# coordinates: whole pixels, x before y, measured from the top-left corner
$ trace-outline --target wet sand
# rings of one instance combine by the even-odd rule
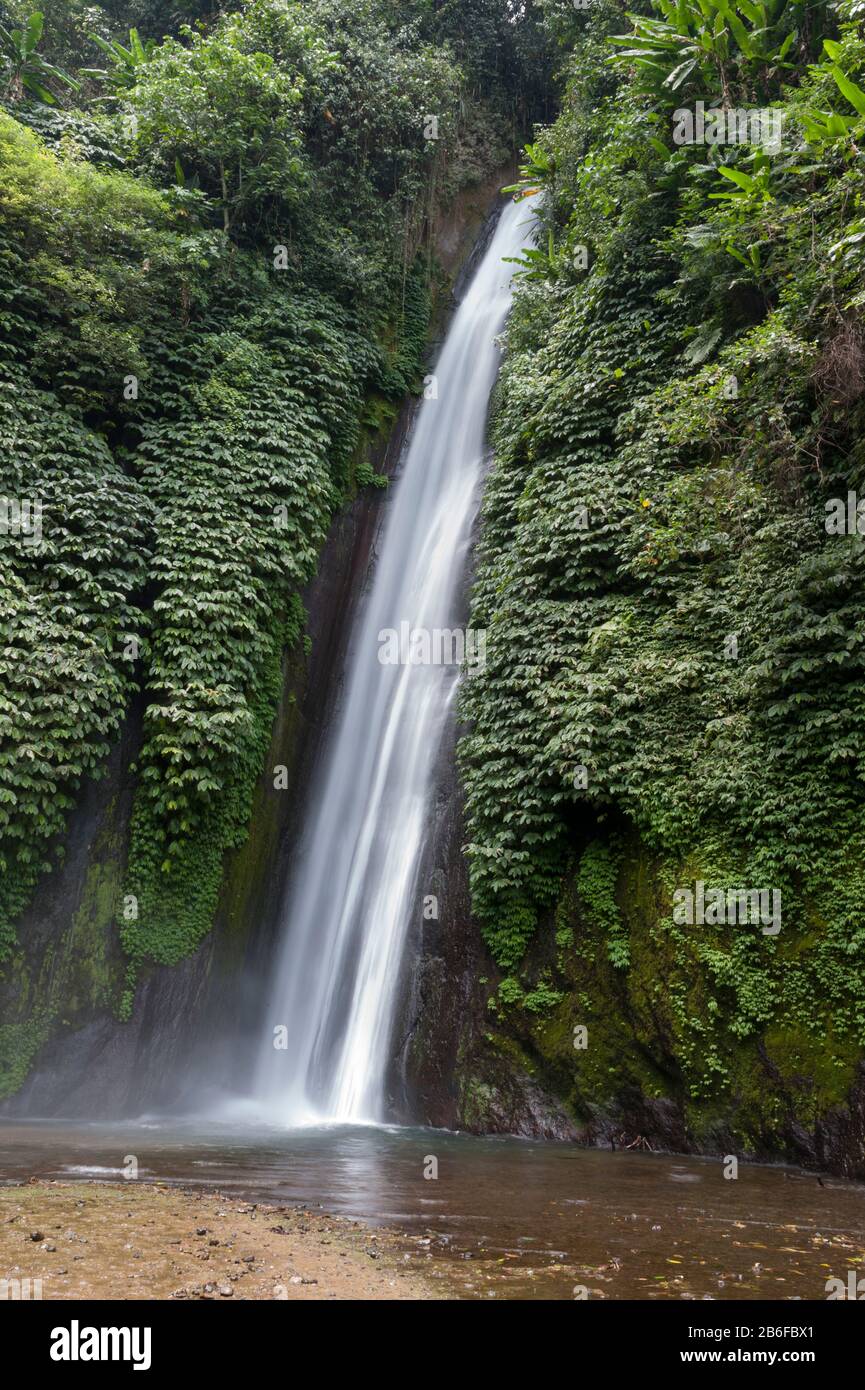
[[[431,1299],[447,1297],[442,1274],[421,1273],[412,1267],[415,1258],[406,1248],[406,1239],[380,1227],[373,1231],[347,1218],[290,1207],[260,1204],[134,1180],[117,1184],[31,1181],[27,1184],[0,1188],[0,1279],[41,1279],[43,1300],[355,1300]]]

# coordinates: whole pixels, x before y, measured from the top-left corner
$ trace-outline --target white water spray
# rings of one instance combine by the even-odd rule
[[[517,256],[530,239],[532,218],[529,206],[508,204],[449,329],[435,372],[436,397],[423,401],[387,512],[371,591],[361,604],[350,648],[344,697],[311,788],[310,807],[284,912],[283,942],[276,967],[255,1083],[257,1105],[277,1124],[382,1121],[384,1093],[404,945],[410,925],[421,916],[422,891],[416,880],[420,853],[428,825],[432,776],[459,667],[439,664],[381,664],[381,632],[435,633],[451,628],[483,472],[487,406],[499,363],[496,340],[510,308],[512,267],[502,258]]]

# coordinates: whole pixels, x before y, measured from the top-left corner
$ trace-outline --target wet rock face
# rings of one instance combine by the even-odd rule
[[[62,1073],[66,1057],[74,1058],[80,1070],[105,1045],[104,1030],[94,1023],[121,987],[125,965],[112,923],[120,892],[133,787],[128,771],[140,745],[140,711],[133,709],[109,758],[103,781],[87,783],[64,843],[64,861],[42,880],[34,899],[18,924],[18,944],[0,979],[0,1016],[4,1037],[0,1067],[0,1096],[16,1091],[26,1076],[34,1057],[44,1056]],[[36,1095],[36,1109],[62,1102],[64,1090],[47,1081]],[[18,1096],[17,1106],[27,1105],[32,1082]],[[91,1042],[79,1043],[81,1033],[89,1033]]]
[[[570,884],[565,884],[559,913],[541,922],[525,961],[524,980],[549,979],[559,1000],[539,1015],[520,1008],[488,1007],[502,979],[472,918],[463,846],[466,838],[454,750],[459,731],[452,727],[440,763],[440,775],[416,900],[435,893],[440,905],[438,920],[417,922],[399,1032],[399,1069],[392,1085],[396,1117],[478,1133],[510,1133],[609,1148],[746,1156],[760,1161],[782,1160],[858,1180],[865,1180],[865,1067],[860,1063],[826,1082],[827,1069],[807,1064],[794,1046],[758,1037],[739,1044],[728,1085],[711,1100],[697,1102],[688,1097],[676,1035],[664,1010],[669,966],[654,949],[655,910],[647,858],[637,841],[619,889],[634,957],[630,971],[612,967],[604,931],[588,920]],[[576,1053],[573,1026],[588,1021],[592,1041],[589,1054]],[[565,925],[572,945],[563,947],[556,927]]]
[[[578,1127],[554,1093],[527,1070],[518,1054],[504,1053],[488,1044],[487,980],[497,974],[472,917],[466,860],[461,849],[465,841],[463,803],[455,756],[459,728],[451,724],[443,745],[427,843],[420,868],[417,888],[418,922],[406,956],[402,1011],[396,1030],[397,1047],[392,1088],[394,1115],[401,1120],[478,1133],[514,1134],[537,1138],[567,1140],[578,1138]],[[424,921],[420,904],[430,895],[438,902],[438,919]]]
[[[850,1094],[850,1108],[839,1107],[829,1112],[818,1124],[813,1139],[813,1152],[808,1152],[808,1160],[830,1172],[865,1181],[865,1064],[860,1064],[858,1080]],[[812,1136],[802,1136],[798,1133],[791,1133],[791,1142],[800,1143],[803,1137],[809,1145]]]
[[[688,1097],[675,1042],[654,1010],[642,1011],[638,985],[608,964],[605,951],[588,951],[591,967],[561,956],[552,920],[542,924],[525,964],[527,977],[550,974],[560,998],[548,1013],[537,1017],[518,1009],[487,1008],[501,978],[471,918],[462,846],[465,836],[452,758],[444,758],[436,821],[421,892],[443,885],[441,920],[418,931],[417,964],[407,985],[402,1060],[407,1112],[426,1123],[481,1133],[504,1132],[607,1148],[742,1156],[761,1161],[786,1161],[852,1179],[865,1180],[865,1065],[855,1066],[850,1087],[833,1102],[818,1077],[757,1038],[741,1053],[734,1083],[710,1101],[696,1102]],[[593,1065],[582,1064],[573,1044],[574,1021],[589,1017]],[[644,904],[633,906],[633,932],[650,916]],[[573,932],[591,940],[591,926],[577,915]],[[660,979],[664,964],[655,962]]]

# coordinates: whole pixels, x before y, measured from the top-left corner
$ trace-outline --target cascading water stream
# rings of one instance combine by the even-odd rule
[[[532,216],[527,204],[506,206],[492,239],[455,314],[435,370],[436,392],[422,403],[388,509],[371,590],[361,605],[350,648],[344,697],[312,784],[309,812],[284,910],[284,930],[254,1084],[256,1104],[277,1124],[383,1120],[384,1089],[404,945],[410,923],[421,912],[416,878],[429,810],[432,779],[450,700],[460,672],[456,664],[405,664],[405,643],[396,664],[383,664],[389,653],[382,633],[437,635],[451,629],[482,477],[488,404],[498,365],[497,339],[510,307],[512,269],[504,258],[516,256],[530,239]],[[427,656],[421,645],[412,649],[418,659]]]

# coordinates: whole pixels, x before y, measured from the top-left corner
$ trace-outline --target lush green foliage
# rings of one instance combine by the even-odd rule
[[[634,51],[652,34],[651,54],[615,55],[622,19],[614,6],[598,6],[577,33],[563,115],[529,152],[523,187],[545,189],[544,231],[518,299],[495,423],[496,465],[490,482],[472,624],[488,630],[487,667],[465,686],[463,709],[474,725],[463,746],[474,898],[490,946],[504,969],[513,974],[544,910],[557,900],[574,847],[589,830],[613,848],[618,827],[634,826],[655,863],[657,958],[671,961],[655,984],[655,1022],[694,1096],[718,1093],[733,1040],[758,1038],[767,1028],[797,1030],[827,1050],[865,1041],[865,934],[862,927],[861,823],[865,809],[865,655],[860,614],[865,594],[862,536],[826,534],[826,501],[862,487],[865,362],[861,192],[865,49],[857,23],[822,47],[832,16],[821,6],[785,47],[795,16],[774,6],[777,23],[751,44],[760,5],[716,5],[709,48],[701,40],[711,7],[660,5],[661,19],[637,18]],[[781,150],[673,144],[673,109],[688,101],[771,101],[783,115]],[[783,893],[783,928],[775,941],[748,925],[677,927],[671,914],[672,892],[699,879],[715,887],[774,887]],[[587,917],[614,901],[604,849],[581,861],[575,887]],[[669,81],[687,46],[666,34],[684,25],[704,57]],[[628,968],[627,938],[611,917],[605,928],[614,965]]]
[[[256,779],[262,774],[281,680],[282,652],[303,634],[299,590],[310,577],[333,509],[355,486],[380,482],[362,459],[364,431],[419,381],[430,310],[427,234],[430,215],[455,188],[503,157],[507,83],[471,98],[479,79],[469,52],[460,67],[461,26],[428,4],[248,1],[199,30],[176,25],[165,41],[147,5],[103,6],[91,53],[82,53],[84,13],[72,5],[61,43],[46,34],[50,56],[113,57],[111,81],[89,79],[92,109],[58,111],[16,98],[0,119],[0,440],[0,497],[41,506],[41,536],[13,524],[3,534],[0,801],[0,955],[13,945],[13,921],[62,845],[61,834],[83,778],[97,773],[131,708],[144,720],[126,880],[115,908],[133,983],[143,962],[174,963],[197,945],[213,919],[225,852],[244,838]],[[507,6],[488,5],[504,26]]]
[[[737,95],[755,100],[772,94],[772,82],[780,70],[795,66],[788,59],[795,54],[804,17],[802,0],[770,0],[765,4],[748,0],[730,4],[727,0],[677,0],[659,0],[656,7],[663,17],[632,14],[633,33],[610,40],[623,49],[612,61],[633,74],[635,89],[657,98],[675,92],[686,94],[691,87],[698,97],[718,89],[725,104],[731,105]],[[799,51],[807,53],[807,39]]]
[[[7,28],[0,24],[0,75],[5,86],[5,95],[15,102],[26,95],[50,105],[56,104],[56,98],[51,84],[69,88],[77,85],[71,77],[46,59],[39,49],[44,27],[44,15],[35,10],[20,28]]]
[[[82,75],[100,82],[116,92],[123,93],[136,85],[140,69],[149,59],[155,46],[155,39],[142,41],[137,29],[133,27],[129,33],[129,46],[127,47],[117,39],[106,40],[97,34],[91,38],[108,58],[111,64],[108,68],[82,69]]]
[[[4,943],[8,938],[10,918],[21,908],[45,859],[50,837],[62,827],[83,773],[93,772],[106,752],[132,688],[133,667],[123,654],[124,633],[138,631],[140,620],[133,596],[146,579],[146,544],[153,512],[143,493],[113,455],[104,435],[90,427],[85,416],[105,395],[104,372],[119,397],[125,363],[136,361],[142,314],[147,312],[147,289],[141,284],[139,312],[123,316],[144,277],[132,257],[161,247],[165,215],[160,198],[125,175],[106,176],[83,163],[64,168],[43,152],[36,138],[5,116],[0,119],[0,181],[3,349],[0,358],[0,414],[3,448],[0,495],[42,507],[41,534],[5,534],[2,579],[2,813],[3,877],[0,883]],[[66,253],[72,246],[100,271],[70,267]]]

